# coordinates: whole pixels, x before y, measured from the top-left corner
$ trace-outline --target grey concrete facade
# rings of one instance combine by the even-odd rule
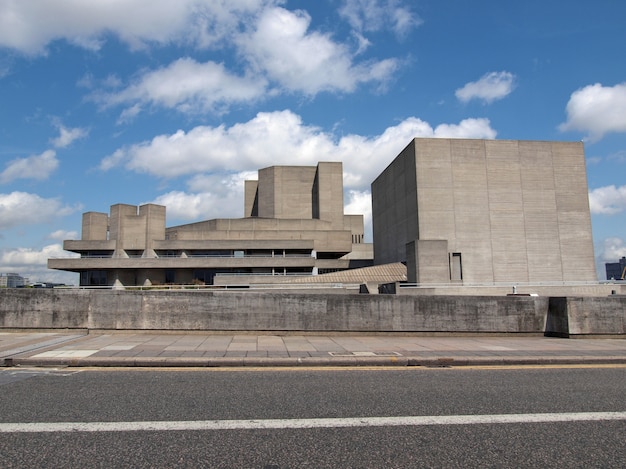
[[[406,262],[408,282],[424,284],[480,284],[550,282],[597,282],[595,268],[583,143],[576,142],[558,142],[495,140],[439,139],[420,138],[412,140],[372,184],[374,249],[375,263]]]
[[[110,213],[87,212],[83,215],[82,240],[65,240],[63,249],[80,254],[80,258],[49,259],[48,268],[81,272],[81,285],[102,286],[145,285],[157,284],[228,283],[237,284],[242,277],[248,283],[262,283],[274,276],[308,276],[372,264],[373,252],[371,244],[364,243],[363,216],[343,214],[342,163],[323,162],[313,167],[277,166],[259,170],[259,181],[246,181],[244,193],[244,219],[216,219],[166,228],[166,207],[153,204],[139,206],[119,204],[111,206]]]

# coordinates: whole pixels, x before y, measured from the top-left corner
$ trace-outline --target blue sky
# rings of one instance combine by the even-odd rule
[[[276,164],[313,165],[318,161],[343,161],[346,213],[364,213],[370,227],[370,183],[414,136],[585,141],[595,251],[598,267],[626,255],[626,3],[618,0],[529,0],[522,2],[447,0],[226,0],[127,0],[115,3],[109,0],[0,0],[0,272],[17,272],[34,280],[77,283],[77,275],[46,270],[47,258],[69,255],[62,250],[62,239],[79,239],[83,211],[107,212],[114,203],[140,204],[150,202],[167,205],[167,226],[211,218],[243,216],[243,180],[256,176],[256,169]]]

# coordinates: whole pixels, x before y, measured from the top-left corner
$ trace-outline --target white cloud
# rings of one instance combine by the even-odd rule
[[[312,95],[322,92],[352,92],[360,85],[370,83],[383,90],[402,63],[396,58],[379,60],[357,61],[355,59],[369,43],[362,35],[359,47],[353,51],[346,45],[336,41],[328,34],[310,30],[311,17],[302,10],[291,11],[275,6],[280,1],[250,2],[241,1],[223,8],[212,5],[206,16],[212,18],[230,15],[235,24],[225,29],[221,44],[225,47],[232,45],[242,71],[235,72],[214,61],[200,62],[188,57],[178,59],[164,67],[139,73],[131,83],[122,88],[118,77],[107,80],[97,80],[88,73],[77,82],[79,86],[94,90],[89,98],[105,106],[128,105],[119,118],[119,123],[126,123],[149,105],[176,109],[185,113],[222,112],[234,103],[247,103],[283,92],[296,92]],[[240,17],[235,14],[245,10],[250,14]]]
[[[590,191],[589,196],[590,210],[592,214],[614,215],[626,210],[626,186],[617,187],[613,185],[602,187]]]
[[[40,281],[46,281],[69,284],[78,284],[78,274],[47,269],[47,262],[49,258],[62,257],[60,258],[75,257],[80,257],[75,253],[71,253],[63,250],[61,244],[51,244],[40,249],[24,248],[7,249],[0,251],[0,271],[5,272],[14,272],[28,278],[31,282]]]
[[[359,189],[367,188],[371,182],[414,137],[495,138],[496,134],[487,119],[467,119],[457,124],[443,124],[433,129],[428,123],[413,117],[385,130],[381,135],[370,137],[351,134],[339,138],[316,127],[303,124],[301,117],[287,110],[268,113],[260,113],[251,120],[228,128],[224,126],[214,127],[198,126],[187,132],[180,130],[171,135],[160,135],[149,141],[121,148],[101,161],[101,169],[106,170],[122,165],[128,169],[166,178],[202,173],[251,171],[271,165],[314,165],[321,160],[343,162],[346,188]]]
[[[44,246],[41,250],[37,250],[30,248],[19,248],[12,250],[6,250],[2,252],[1,261],[3,265],[8,265],[13,267],[37,265],[47,265],[47,259],[51,257],[70,257],[70,253],[63,250],[61,244],[51,244],[53,245]],[[79,257],[78,253],[71,257]]]
[[[26,1],[4,1],[0,3],[0,46],[12,48],[28,54],[41,54],[46,52],[46,47],[52,40],[63,39],[80,47],[92,50],[99,50],[107,34],[113,34],[134,49],[140,49],[151,43],[165,44],[173,42],[207,47],[233,34],[239,24],[267,6],[282,2],[278,0],[233,0],[217,2],[213,0],[126,0],[122,1],[100,0],[68,0],[60,2],[56,0],[30,0]]]
[[[177,220],[190,220],[197,219],[216,218],[215,214],[210,210],[216,208],[214,204],[216,201],[214,196],[210,192],[198,193],[188,193],[181,191],[172,191],[157,197],[152,203],[166,206],[168,221],[172,219]]]
[[[368,190],[361,191],[355,190],[350,190],[346,194],[347,198],[344,209],[344,214],[352,214],[363,215],[364,219],[364,226],[365,242],[369,243],[373,242],[372,235],[372,213],[371,192]]]
[[[587,133],[589,140],[594,141],[600,140],[605,134],[613,132],[626,132],[626,82],[610,87],[606,87],[598,83],[584,87],[572,93],[566,107],[567,121],[559,126],[560,131],[571,131],[575,130]]]
[[[50,239],[59,241],[68,240],[75,240],[80,239],[78,232],[74,231],[56,230],[48,235],[47,238]]]
[[[8,194],[0,194],[0,230],[6,229],[20,225],[46,223],[58,217],[68,215],[82,208],[79,206],[71,207],[63,204],[57,199],[47,199],[34,194],[16,191]]]
[[[466,83],[463,87],[456,90],[455,94],[458,99],[463,102],[467,102],[473,99],[479,99],[486,103],[490,103],[496,100],[502,99],[508,95],[513,91],[515,80],[515,76],[509,72],[504,71],[500,72],[491,72],[484,75],[477,81]]]
[[[48,150],[39,155],[33,155],[26,158],[20,158],[12,160],[7,164],[5,170],[0,175],[0,183],[6,183],[18,179],[25,179],[46,180],[57,168],[59,163],[56,157],[56,152],[52,150]]]
[[[614,263],[619,261],[622,257],[626,257],[626,245],[623,239],[616,237],[608,237],[595,244],[595,256],[597,274],[599,279],[606,279],[606,263]]]
[[[610,237],[605,239],[601,242],[599,251],[596,257],[602,262],[615,262],[622,257],[626,257],[626,246],[625,242],[621,238],[615,237]]]
[[[312,95],[322,91],[331,91],[352,92],[359,84],[373,82],[379,84],[388,81],[400,64],[394,59],[353,64],[353,55],[346,46],[333,41],[329,34],[308,31],[311,19],[306,12],[299,10],[294,12],[279,8],[270,8],[262,13],[254,30],[236,40],[243,54],[256,70],[265,74],[289,90]]]
[[[266,83],[262,77],[242,77],[234,75],[227,71],[223,65],[212,62],[199,63],[190,58],[181,58],[161,69],[145,72],[139,76],[133,84],[120,91],[94,94],[93,99],[107,106],[122,104],[135,103],[123,113],[119,121],[125,121],[139,113],[141,109],[140,104],[149,104],[178,109],[183,112],[203,112],[214,109],[218,106],[238,102],[248,102],[256,99],[264,94]]]
[[[106,170],[118,166],[164,178],[193,175],[187,183],[188,191],[173,191],[162,195],[151,202],[167,206],[167,219],[188,220],[243,217],[243,180],[256,178],[258,169],[274,165],[314,165],[321,161],[343,161],[347,213],[360,213],[365,215],[367,233],[371,233],[371,196],[368,188],[375,178],[412,139],[417,137],[495,138],[496,134],[487,119],[467,119],[457,124],[443,124],[434,128],[420,119],[411,117],[375,136],[346,135],[338,139],[316,127],[304,125],[300,117],[290,111],[260,113],[252,120],[229,127],[197,127],[188,132],[179,131],[174,134],[157,136],[151,141],[122,148],[102,161],[101,168]]]
[[[193,177],[188,183],[188,189],[192,192],[174,191],[161,195],[151,202],[166,206],[168,220],[181,220],[185,221],[202,219],[223,218],[236,218],[243,217],[244,205],[244,181],[249,179],[256,180],[258,176],[257,170],[228,174],[203,174]]]
[[[59,131],[59,136],[56,138],[51,140],[52,145],[57,148],[65,148],[78,139],[85,138],[90,132],[86,129],[77,127],[75,128],[68,128],[59,123],[55,124]]]
[[[365,32],[374,32],[386,29],[390,29],[400,38],[405,37],[410,30],[422,24],[422,20],[407,7],[397,0],[345,0],[344,4],[339,10],[339,14],[345,18],[348,22],[358,33]]]

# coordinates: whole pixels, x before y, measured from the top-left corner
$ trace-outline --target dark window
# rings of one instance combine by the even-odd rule
[[[107,285],[107,275],[106,271],[99,270],[97,271],[93,271],[81,272],[80,281],[80,286],[102,286]]]

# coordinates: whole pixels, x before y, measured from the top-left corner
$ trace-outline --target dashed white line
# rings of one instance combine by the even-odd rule
[[[41,422],[19,423],[0,423],[0,433],[35,433],[58,432],[118,432],[141,431],[187,431],[232,430],[289,429],[370,427],[456,425],[540,423],[626,420],[626,412],[584,412],[580,413],[546,413],[522,414],[419,416],[339,418],[285,419],[234,420],[172,421],[101,422]]]

